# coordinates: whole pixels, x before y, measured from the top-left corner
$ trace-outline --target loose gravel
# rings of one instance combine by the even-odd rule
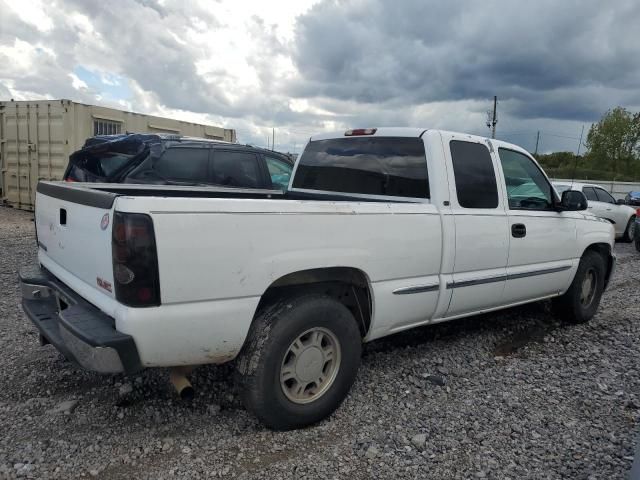
[[[20,266],[36,261],[32,214],[0,207],[0,478],[242,478],[292,478],[557,479],[623,479],[631,467],[640,412],[640,294],[640,255],[629,244],[617,244],[618,268],[597,315],[588,325],[566,326],[559,324],[544,303],[405,332],[367,345],[358,379],[346,402],[331,418],[314,427],[292,432],[269,432],[241,407],[232,385],[232,366],[202,367],[191,376],[197,395],[190,404],[179,400],[168,383],[166,369],[148,370],[132,378],[85,373],[64,360],[51,346],[39,347],[37,332],[21,311],[17,273]]]

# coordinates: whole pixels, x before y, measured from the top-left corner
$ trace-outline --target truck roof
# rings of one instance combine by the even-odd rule
[[[367,134],[364,136],[379,137],[414,137],[418,138],[428,131],[436,132],[462,138],[469,140],[484,141],[490,140],[496,145],[507,146],[519,150],[524,150],[520,147],[514,144],[495,139],[466,133],[443,130],[412,127],[382,127],[380,128],[375,128],[375,132],[371,134]],[[361,135],[346,135],[351,130],[343,130],[321,133],[311,136],[310,141],[322,140],[340,138],[357,138]]]

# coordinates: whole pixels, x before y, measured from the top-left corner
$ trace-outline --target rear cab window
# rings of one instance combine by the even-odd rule
[[[299,161],[292,187],[298,189],[378,196],[424,199],[430,198],[427,164],[423,140],[419,138],[407,137],[353,137],[312,141],[308,143]]]

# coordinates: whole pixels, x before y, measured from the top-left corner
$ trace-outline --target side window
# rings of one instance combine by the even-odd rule
[[[460,141],[451,141],[450,145],[458,202],[463,208],[497,208],[499,203],[496,178],[491,156],[487,147],[483,144]]]
[[[213,157],[212,172],[213,182],[220,185],[235,187],[256,188],[263,186],[261,181],[258,160],[255,154],[249,152],[217,150],[213,152]]]
[[[285,190],[288,186],[292,170],[292,166],[285,162],[272,157],[264,156],[271,180],[272,188]]]
[[[505,178],[510,209],[539,210],[548,210],[553,208],[553,197],[551,185],[537,165],[527,156],[521,153],[511,150],[500,148],[499,153],[501,163]]]
[[[601,188],[594,188],[595,191],[599,201],[607,203],[614,204],[616,203],[614,198],[607,192]]]
[[[154,171],[161,177],[166,180],[181,181],[199,183],[203,183],[208,181],[208,161],[209,150],[202,148],[184,148],[174,147],[165,151],[161,157],[157,159],[153,167]]]
[[[584,195],[586,196],[587,200],[594,201],[599,201],[595,191],[593,187],[584,187],[583,190]]]

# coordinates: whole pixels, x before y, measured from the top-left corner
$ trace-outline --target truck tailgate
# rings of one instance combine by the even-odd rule
[[[40,182],[37,187],[36,202],[36,228],[39,247],[39,262],[58,277],[74,278],[74,283],[80,282],[113,299],[113,271],[111,251],[111,229],[114,201],[117,195],[112,193],[93,190],[61,182]]]

